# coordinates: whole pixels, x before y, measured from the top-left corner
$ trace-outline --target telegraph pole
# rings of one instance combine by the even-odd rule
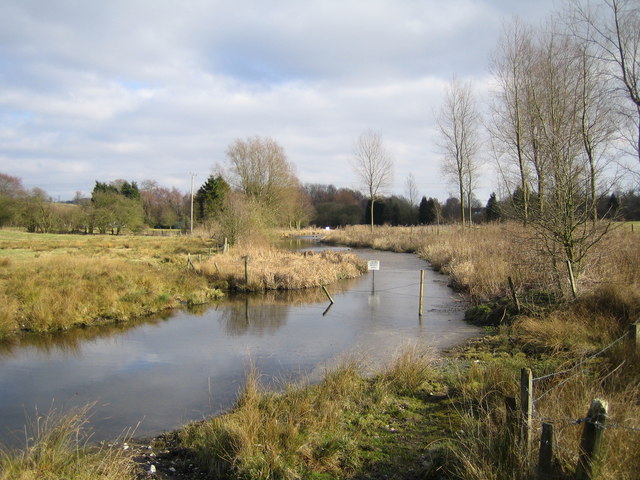
[[[193,232],[193,211],[194,191],[194,179],[196,175],[197,174],[191,173],[191,191],[190,212],[190,233],[192,236]]]

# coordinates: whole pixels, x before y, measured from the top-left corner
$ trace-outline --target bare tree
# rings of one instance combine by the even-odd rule
[[[410,172],[407,177],[406,182],[407,195],[409,203],[414,208],[418,206],[419,193],[417,188],[414,175]]]
[[[614,120],[614,107],[609,97],[608,87],[605,77],[604,65],[593,54],[591,46],[588,41],[577,37],[575,44],[575,52],[578,61],[579,77],[579,106],[580,136],[582,140],[583,152],[588,168],[589,190],[589,199],[592,222],[596,223],[598,219],[597,200],[598,181],[601,171],[612,158],[606,154],[609,153],[616,134],[616,124]]]
[[[288,209],[291,205],[289,198],[298,191],[299,183],[294,171],[294,167],[288,162],[283,148],[274,139],[256,136],[245,139],[238,139],[230,145],[227,151],[227,156],[230,164],[229,175],[232,186],[245,195],[251,201],[246,203],[254,208],[261,208],[264,215],[271,216],[276,223],[285,223],[289,215]]]
[[[366,192],[370,201],[370,207],[371,229],[373,232],[374,220],[374,202],[385,189],[390,186],[393,178],[393,161],[389,153],[383,144],[381,135],[371,130],[368,130],[359,136],[354,146],[352,165],[358,177],[363,188]]]
[[[607,222],[598,222],[594,214],[597,201],[596,187],[599,174],[599,163],[608,149],[613,129],[610,112],[598,67],[584,42],[579,42],[556,23],[550,22],[532,36],[529,52],[530,60],[524,73],[524,106],[522,119],[525,126],[521,150],[537,176],[536,208],[526,212],[522,205],[515,205],[515,212],[522,218],[527,216],[533,230],[548,254],[559,282],[562,270],[566,272],[572,292],[576,294],[576,283],[583,268],[583,258],[608,230]],[[521,162],[517,156],[513,156],[513,162]]]
[[[626,101],[627,106],[622,113],[633,130],[629,140],[635,155],[640,159],[640,3],[636,0],[601,0],[596,3],[588,0],[584,3],[576,0],[573,3],[576,21],[584,25],[579,31],[584,39],[596,46],[598,58],[602,60],[608,65],[610,74],[617,84],[616,89]]]
[[[454,78],[447,89],[444,102],[437,120],[442,142],[441,144],[444,154],[442,165],[442,171],[459,187],[460,201],[460,218],[463,226],[465,223],[465,208],[467,204],[471,209],[470,200],[475,180],[475,175],[478,165],[479,137],[480,118],[475,103],[470,83],[461,83]]]
[[[531,146],[528,136],[531,130],[527,128],[527,79],[531,65],[531,29],[517,19],[505,26],[492,60],[492,71],[497,87],[492,106],[493,122],[489,127],[496,149],[496,154],[502,172],[501,158],[505,158],[507,165],[516,164],[518,183],[522,197],[522,218],[524,225],[529,221],[530,175],[527,159],[527,152]]]

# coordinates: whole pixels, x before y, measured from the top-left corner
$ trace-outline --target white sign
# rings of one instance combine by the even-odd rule
[[[380,261],[378,260],[369,260],[368,263],[368,270],[371,271],[380,270]]]

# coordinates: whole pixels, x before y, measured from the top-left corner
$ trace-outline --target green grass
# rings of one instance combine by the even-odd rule
[[[187,426],[180,434],[180,448],[188,450],[188,461],[197,461],[209,475],[246,479],[283,479],[314,478],[319,479],[358,478],[415,478],[428,470],[423,461],[429,444],[438,441],[450,423],[449,415],[442,415],[442,410],[448,411],[447,402],[432,395],[439,386],[437,374],[431,356],[414,348],[404,352],[384,371],[372,379],[363,377],[358,361],[350,361],[326,373],[322,382],[316,385],[287,385],[282,393],[268,392],[261,387],[255,371],[250,372],[245,388],[234,409],[225,415]]]

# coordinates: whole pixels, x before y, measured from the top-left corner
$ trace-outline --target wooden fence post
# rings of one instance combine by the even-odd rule
[[[331,296],[325,286],[323,284],[322,288],[325,294],[328,298],[330,302],[330,304],[333,304],[334,302],[333,298]]]
[[[532,429],[533,399],[533,378],[531,369],[527,368],[521,368],[520,393],[521,419],[521,441],[525,448],[527,456],[530,453],[532,437],[531,433]]]
[[[511,276],[508,277],[508,282],[513,301],[517,311],[519,313],[521,312],[521,308],[518,297],[517,296],[514,284]]]
[[[241,257],[244,259],[244,271],[245,281],[245,285],[248,285],[248,262],[249,256],[245,256]]]
[[[608,411],[608,402],[604,400],[594,399],[588,411],[583,430],[580,447],[580,453],[578,463],[576,469],[576,480],[592,480],[594,478],[594,464],[597,463],[605,428],[605,424]]]
[[[634,323],[629,326],[629,343],[632,350],[636,353],[640,353],[640,323]]]
[[[552,423],[542,422],[542,432],[540,440],[540,445],[538,465],[538,478],[542,480],[550,477],[553,472],[553,455],[554,433],[554,427]]]

